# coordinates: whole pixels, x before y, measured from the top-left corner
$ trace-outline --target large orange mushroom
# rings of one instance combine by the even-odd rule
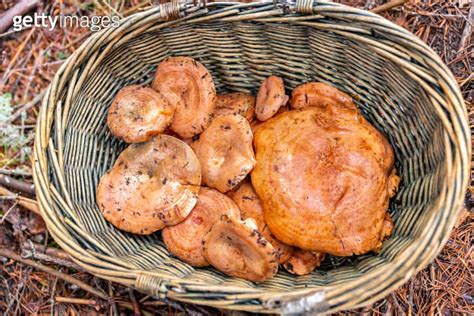
[[[204,239],[203,249],[204,257],[212,266],[230,276],[241,278],[256,282],[262,282],[274,276],[278,270],[278,262],[275,249],[257,230],[255,222],[250,219],[243,221],[227,215],[223,215],[219,221],[214,225]]]
[[[116,137],[123,140],[128,143],[146,142],[156,135],[164,132],[171,123],[174,113],[174,109],[162,95],[150,88],[137,85],[131,85],[120,90],[114,99],[110,107],[107,118],[107,124],[112,134]]]
[[[216,92],[212,77],[206,68],[201,64],[195,60],[189,57],[169,57],[159,64],[152,84],[152,88],[161,93],[176,110],[173,120],[171,124],[171,129],[183,138],[189,138],[200,133],[206,129],[211,122],[216,102]]]
[[[229,114],[216,117],[211,124],[199,137],[195,142],[191,145],[199,159],[201,164],[203,183],[224,193],[230,190],[239,184],[253,168],[255,164],[255,159],[252,144],[252,132],[248,121],[243,117],[237,114]]]
[[[120,154],[113,167],[101,179],[97,193],[97,201],[99,208],[106,219],[119,229],[136,234],[150,234],[168,225],[174,225],[184,220],[196,204],[201,181],[200,164],[192,149],[186,144],[178,139],[167,135],[158,135],[149,142],[131,145]]]
[[[254,142],[256,150],[257,163],[251,175],[252,183],[263,204],[265,220],[276,238],[287,244],[307,250],[342,256],[356,255],[379,250],[386,235],[384,228],[390,194],[389,184],[395,182],[391,180],[394,160],[393,152],[384,136],[364,119],[358,112],[354,104],[337,95],[331,98],[326,95],[324,102],[317,100],[307,108],[283,113],[267,122],[257,129]]]
[[[290,257],[294,248],[277,240],[273,235],[265,222],[262,205],[260,200],[249,181],[243,181],[235,191],[229,191],[230,195],[239,208],[243,221],[250,218],[255,220],[258,230],[262,234],[264,238],[270,242],[277,252],[278,260],[280,264],[286,262]]]
[[[168,250],[174,255],[193,266],[200,267],[210,265],[204,257],[202,250],[203,237],[208,233],[212,226],[219,220],[222,215],[228,215],[236,218],[240,218],[240,212],[237,206],[230,198],[216,190],[208,188],[202,187],[199,192],[197,204],[185,220],[173,226],[165,227],[162,231],[163,240]]]

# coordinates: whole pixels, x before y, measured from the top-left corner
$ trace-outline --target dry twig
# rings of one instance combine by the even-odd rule
[[[0,196],[15,196],[16,200],[16,202],[20,205],[33,212],[41,216],[37,203],[35,200],[24,197],[23,197],[12,192],[1,186],[0,187]]]
[[[2,15],[0,17],[0,33],[4,32],[12,25],[14,16],[23,15],[27,13],[33,9],[38,5],[39,1],[37,0],[23,0],[18,3],[13,7]]]
[[[35,193],[34,184],[28,183],[18,180],[6,175],[0,174],[0,185],[7,187],[11,189],[20,191],[27,194],[31,196],[35,196]]]
[[[48,267],[29,259],[25,259],[20,256],[14,252],[10,250],[0,247],[0,256],[2,256],[24,264],[31,266],[36,269],[46,272],[78,287],[96,296],[105,300],[108,300],[108,296],[101,291],[97,290],[85,283],[71,276]]]
[[[401,5],[408,1],[406,0],[391,0],[391,1],[376,7],[371,10],[370,11],[374,13],[381,13],[385,11],[389,10],[393,8]]]

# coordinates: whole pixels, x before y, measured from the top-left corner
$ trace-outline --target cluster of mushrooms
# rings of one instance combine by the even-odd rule
[[[119,90],[108,112],[107,123],[112,135],[130,144],[120,155],[111,169],[101,179],[97,193],[97,203],[105,218],[119,229],[136,234],[151,234],[161,230],[163,240],[170,253],[195,267],[211,266],[231,276],[261,282],[275,276],[280,265],[290,273],[300,275],[311,273],[328,254],[339,256],[357,255],[380,250],[382,243],[393,231],[393,223],[387,211],[389,200],[398,190],[399,178],[394,172],[394,151],[384,135],[366,121],[348,95],[327,84],[311,82],[300,85],[287,97],[282,78],[271,76],[263,82],[256,97],[245,93],[235,92],[217,95],[211,74],[203,65],[189,57],[170,57],[160,63],[151,87],[132,85]]]

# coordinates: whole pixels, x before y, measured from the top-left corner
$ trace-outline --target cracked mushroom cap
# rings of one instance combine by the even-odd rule
[[[249,94],[240,92],[233,92],[229,93],[223,94],[217,96],[216,106],[215,109],[214,116],[217,116],[229,114],[238,114],[246,118],[249,122],[253,119],[255,107],[255,97]]]
[[[274,276],[278,270],[278,262],[275,249],[257,230],[256,224],[251,220],[241,221],[235,218],[224,215],[211,229],[204,239],[203,250],[204,256],[209,263],[217,269],[230,276],[246,279],[255,282],[262,282]]]
[[[265,79],[261,85],[257,96],[255,113],[257,117],[260,121],[266,121],[275,115],[278,111],[280,107],[285,105],[289,98],[287,95],[285,95],[284,83],[282,78],[275,76],[271,76]]]
[[[351,97],[345,93],[330,85],[319,82],[310,82],[298,86],[293,90],[291,99],[290,100],[290,106],[294,109],[300,109],[308,107],[321,107],[323,108],[327,106],[336,104],[340,106],[355,109],[356,108]]]
[[[202,187],[199,192],[197,204],[186,219],[177,225],[165,227],[162,231],[163,240],[168,250],[177,257],[193,266],[198,267],[209,266],[208,261],[204,258],[202,250],[203,237],[208,233],[212,226],[219,220],[221,216],[226,214],[236,218],[240,218],[240,212],[236,204],[227,196],[214,189]]]
[[[284,263],[283,266],[286,270],[292,274],[297,275],[304,275],[309,274],[314,271],[318,267],[319,267],[321,263],[325,257],[325,253],[318,252],[306,251],[301,249],[295,248],[292,255],[287,262]]]
[[[334,115],[330,108],[311,107],[304,109],[285,112],[265,123],[258,128],[254,136],[257,163],[251,175],[252,184],[263,204],[265,221],[276,238],[285,243],[299,248],[341,256],[356,255],[379,249],[385,236],[382,230],[389,200],[389,176],[393,168],[394,155],[384,136],[353,109],[339,108],[339,115]]]
[[[162,95],[150,88],[137,85],[131,85],[120,90],[114,99],[110,107],[107,118],[107,124],[112,134],[116,137],[128,143],[144,142],[149,140],[154,136],[163,133],[171,123],[174,113],[174,109]]]
[[[210,124],[215,107],[216,99],[216,92],[212,77],[208,71],[203,65],[191,58],[187,57],[169,57],[159,64],[152,84],[152,88],[161,93],[176,110],[170,128],[183,138],[188,138],[198,134],[205,130]]]
[[[101,179],[97,193],[97,202],[101,211],[106,219],[119,229],[136,234],[150,234],[169,225],[174,225],[184,220],[192,210],[196,203],[201,180],[200,165],[198,160],[191,148],[179,139],[166,135],[158,135],[149,142],[131,145],[122,152],[111,169]]]
[[[223,193],[227,192],[239,184],[253,168],[255,164],[255,159],[252,144],[252,132],[248,121],[243,117],[237,114],[231,115],[230,114],[216,117],[211,124],[199,137],[195,142],[191,145],[200,161],[201,165],[203,183],[208,186],[216,189]]]
[[[276,239],[271,232],[265,221],[263,213],[263,208],[260,200],[249,181],[243,181],[236,191],[230,194],[232,198],[239,208],[240,209],[241,217],[244,220],[251,218],[255,221],[259,232],[262,234],[265,239],[269,241],[277,252],[278,260],[280,264],[286,262],[291,256],[293,249],[294,248],[281,242]]]

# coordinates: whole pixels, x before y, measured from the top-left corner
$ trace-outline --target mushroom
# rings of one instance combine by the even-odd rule
[[[320,252],[316,252],[301,250],[303,249],[295,248],[292,255],[283,265],[286,270],[292,274],[297,275],[304,275],[309,274],[314,271],[318,267],[319,267],[321,263],[325,258],[325,254]]]
[[[251,130],[252,128],[252,132],[254,135],[257,129],[257,128],[264,124],[264,122],[257,119],[255,119],[250,122]],[[277,112],[274,116],[277,116],[282,113],[289,111],[289,106],[285,105],[286,106],[281,106]]]
[[[245,220],[251,218],[255,220],[258,230],[265,239],[269,241],[277,252],[278,259],[280,264],[288,260],[291,256],[293,247],[285,244],[277,240],[273,235],[265,222],[262,205],[260,200],[249,181],[243,181],[234,193],[232,190],[230,195],[239,208],[241,214],[241,218]]]
[[[395,167],[391,173],[388,180],[388,188],[389,196],[390,198],[394,196],[398,190],[400,182],[400,178],[396,173]]]
[[[209,266],[208,261],[204,258],[202,250],[202,244],[204,236],[208,233],[212,226],[219,220],[221,216],[226,214],[233,217],[240,218],[240,212],[236,204],[227,196],[213,189],[202,187],[199,192],[197,204],[185,220],[173,226],[165,227],[162,231],[163,240],[168,250],[177,257],[193,266],[198,267]]]
[[[289,103],[293,109],[299,109],[309,107],[325,107],[328,105],[337,105],[353,109],[356,109],[351,97],[334,87],[324,83],[318,82],[310,82],[298,86],[294,89]]]
[[[128,232],[139,234],[150,234],[166,226],[177,224],[185,219],[196,204],[201,181],[200,163],[191,148],[179,139],[166,135],[159,135],[146,143],[132,144],[121,153],[112,168],[100,180],[97,193],[97,202],[100,210],[108,221],[118,228]]]
[[[230,276],[241,278],[256,282],[262,282],[274,276],[278,270],[278,262],[274,248],[257,230],[255,222],[250,219],[245,221],[241,221],[233,217],[223,215],[219,221],[214,225],[204,239],[203,250],[204,256],[209,263],[217,269]]]
[[[137,85],[131,85],[120,90],[114,99],[110,107],[107,118],[107,124],[112,134],[116,137],[123,140],[128,143],[144,142],[150,140],[153,136],[163,133],[171,123],[174,113],[174,109],[162,95],[150,88]]]
[[[382,231],[381,238],[382,241],[387,240],[385,239],[389,238],[392,233],[394,228],[394,224],[392,219],[389,213],[385,213],[385,214]]]
[[[256,110],[255,110],[257,118],[261,121],[266,121],[276,114],[280,107],[285,105],[289,98],[287,95],[285,95],[284,83],[282,78],[275,76],[271,76],[264,80],[260,87],[257,97],[256,104]]]
[[[253,118],[255,107],[255,97],[249,94],[240,92],[233,92],[229,93],[223,94],[217,96],[216,106],[215,109],[214,116],[224,115],[229,114],[238,114],[243,116],[250,122]]]
[[[237,114],[233,115],[229,114],[216,117],[208,128],[191,145],[200,161],[202,170],[202,175],[203,183],[208,186],[216,189],[223,193],[227,192],[239,184],[253,168],[255,164],[255,159],[252,144],[252,132],[248,121],[243,117]]]
[[[352,104],[342,107],[335,100],[327,107],[314,107],[286,112],[266,122],[255,131],[254,140],[257,162],[251,176],[253,187],[262,201],[265,221],[277,239],[287,244],[311,251],[317,251],[338,256],[346,256],[363,254],[380,248],[385,237],[383,230],[384,218],[387,211],[389,199],[388,180],[393,168],[393,151],[386,146],[387,142],[384,136],[364,119]],[[338,108],[339,115],[333,115],[331,108]]]
[[[209,125],[211,121],[215,106],[216,98],[216,93],[212,77],[208,71],[203,65],[191,58],[187,57],[169,57],[159,64],[152,84],[152,88],[161,93],[176,110],[174,117],[171,124],[171,129],[183,138],[188,138],[198,134],[205,130]]]

